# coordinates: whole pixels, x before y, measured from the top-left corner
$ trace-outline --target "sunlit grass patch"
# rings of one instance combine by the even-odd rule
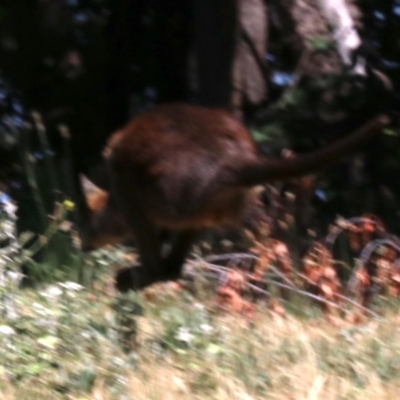
[[[280,314],[268,307],[268,301],[258,302],[251,316],[220,310],[216,294],[216,281],[206,277],[204,268],[191,267],[193,282],[184,284],[172,283],[155,285],[140,293],[117,295],[112,288],[113,266],[126,262],[125,248],[112,251],[100,250],[84,260],[90,274],[90,285],[84,287],[74,281],[64,281],[48,284],[37,282],[34,289],[18,289],[11,276],[2,284],[2,315],[0,319],[0,388],[6,399],[35,398],[112,399],[308,399],[380,399],[393,398],[400,375],[400,323],[397,300],[377,296],[374,309],[382,318],[365,317],[357,324],[341,319],[328,318],[315,303],[301,292],[293,292],[289,301],[282,303],[286,311]],[[272,288],[272,300],[280,292]]]

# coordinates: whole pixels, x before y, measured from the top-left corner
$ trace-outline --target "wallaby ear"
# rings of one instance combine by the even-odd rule
[[[83,193],[86,200],[87,205],[91,211],[99,211],[99,209],[103,208],[108,199],[108,193],[97,186],[91,181],[83,174],[80,174],[80,181]]]

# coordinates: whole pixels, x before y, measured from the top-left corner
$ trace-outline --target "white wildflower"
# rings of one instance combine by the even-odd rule
[[[201,323],[200,328],[204,333],[208,333],[207,334],[212,332],[213,328],[211,325],[207,324],[202,324]]]
[[[45,291],[41,291],[40,294],[41,295],[44,297],[49,298],[56,298],[62,294],[63,293],[61,289],[56,286],[49,286]]]
[[[190,333],[189,329],[185,327],[180,327],[176,335],[176,339],[183,342],[190,343],[194,337],[194,335]]]
[[[12,221],[6,220],[8,221],[4,221],[1,225],[2,230],[6,236],[12,236],[14,235],[15,227],[14,223]]]
[[[32,305],[33,308],[37,310],[35,311],[41,312],[39,313],[43,313],[48,310],[47,309],[47,308],[42,305],[42,304],[35,302],[33,302]]]
[[[62,231],[67,232],[71,231],[73,224],[69,221],[64,221],[60,224],[59,229]]]
[[[7,271],[6,276],[7,274],[7,277],[12,283],[17,284],[18,284],[23,277],[24,276],[22,273],[15,271]]]
[[[112,362],[115,366],[120,367],[124,366],[125,365],[125,361],[121,358],[117,357],[114,357],[112,360]]]
[[[90,331],[86,330],[84,331],[82,331],[81,334],[84,339],[91,339],[92,335],[92,333]]]
[[[193,305],[196,309],[200,310],[204,310],[205,309],[205,305],[201,303],[197,302],[196,301]]]
[[[6,317],[10,320],[15,320],[18,318],[18,314],[17,310],[16,303],[13,297],[6,295],[3,299],[3,307],[5,314]]]
[[[9,271],[0,271],[0,285],[1,287],[5,287],[9,286],[10,283],[16,285],[20,282],[22,275],[17,272]],[[0,268],[2,268],[2,263],[0,263]]]
[[[84,287],[81,285],[77,283],[70,281],[66,281],[68,282],[59,283],[59,287],[60,286],[67,290],[76,291],[82,290]]]
[[[0,334],[8,336],[12,335],[16,333],[15,330],[11,327],[7,325],[0,325]]]
[[[48,318],[48,314],[46,311],[46,309],[43,310],[45,311],[38,311],[38,314],[42,314],[46,315],[47,318],[40,318],[36,319],[36,322],[37,326],[50,330],[52,328],[54,328],[54,321]]]
[[[7,201],[3,203],[3,208],[6,213],[11,216],[14,216],[18,208],[14,203],[10,201]]]
[[[2,287],[6,287],[8,282],[7,281],[6,277],[4,272],[0,272],[0,286]],[[0,264],[0,269],[1,267],[1,263]],[[1,261],[1,258],[0,260]]]
[[[35,309],[36,313],[43,316],[47,316],[51,314],[50,310],[39,303],[33,302],[32,305],[33,308]]]

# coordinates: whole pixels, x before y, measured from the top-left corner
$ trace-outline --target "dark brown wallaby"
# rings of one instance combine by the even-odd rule
[[[239,221],[247,198],[255,185],[269,181],[293,178],[329,166],[349,152],[355,150],[362,144],[375,135],[388,123],[388,117],[380,115],[351,135],[322,149],[290,159],[268,158],[259,156],[255,143],[246,127],[229,112],[192,105],[172,104],[156,107],[135,118],[125,127],[112,135],[104,152],[110,183],[110,192],[99,191],[87,180],[83,179],[84,189],[89,189],[88,204],[89,211],[82,236],[83,249],[88,250],[113,242],[119,241],[132,234],[136,239],[142,266],[124,270],[117,275],[117,287],[122,291],[142,288],[158,281],[174,280],[180,277],[182,266],[192,243],[202,229],[234,224]],[[165,231],[177,233],[169,254],[164,257],[161,252],[162,242],[159,235]]]

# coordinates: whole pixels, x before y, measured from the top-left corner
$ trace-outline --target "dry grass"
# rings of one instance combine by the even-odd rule
[[[18,382],[11,383],[7,377],[7,360],[2,359],[1,399],[56,399],[137,400],[202,399],[235,400],[267,399],[344,400],[390,399],[397,398],[400,373],[400,318],[397,314],[397,306],[387,307],[383,320],[365,319],[362,325],[354,325],[342,320],[329,321],[300,298],[297,302],[298,310],[282,317],[267,311],[265,305],[260,307],[255,319],[250,322],[237,315],[224,314],[213,309],[209,294],[193,297],[183,292],[174,293],[144,301],[145,315],[137,318],[138,326],[137,342],[130,354],[124,354],[105,330],[96,342],[79,343],[79,330],[85,330],[85,324],[109,324],[113,313],[108,300],[98,296],[93,303],[94,296],[83,291],[68,300],[67,309],[81,310],[69,315],[70,320],[63,319],[65,333],[59,336],[67,339],[68,344],[61,346],[65,359],[60,350],[49,350],[63,368],[56,370],[49,368],[35,374],[26,373]],[[54,382],[61,382],[63,378],[61,371],[82,371],[89,362],[96,378],[90,389],[86,390],[66,378],[61,389],[55,389]],[[187,340],[177,340],[177,334],[183,326],[194,334]],[[25,293],[24,304],[32,304],[35,293]],[[199,329],[204,318],[211,328],[206,334]],[[39,356],[43,349],[33,348],[30,353],[37,351]],[[8,352],[3,352],[4,357],[11,357]],[[95,346],[91,354],[90,346]],[[22,335],[19,340],[26,341]]]
[[[251,329],[235,317],[219,318],[219,322],[226,330],[224,341],[227,356],[222,360],[206,353],[189,355],[189,360],[174,356],[162,362],[154,357],[143,355],[138,371],[127,375],[129,390],[134,398],[146,400],[201,399],[236,400],[267,399],[285,400],[292,399],[322,400],[353,399],[394,399],[398,393],[398,372],[392,371],[393,376],[385,375],[385,362],[392,362],[394,357],[400,367],[399,319],[394,317],[380,324],[371,321],[354,334],[355,343],[344,347],[341,331],[353,328],[345,324],[335,327],[320,321],[313,324],[306,324],[293,317],[284,319],[264,318]],[[90,399],[109,399],[113,398],[104,385],[98,385]],[[370,349],[378,345],[376,352],[384,359],[375,361]],[[393,338],[393,343],[381,341],[389,337]],[[330,366],[321,366],[324,361]],[[316,345],[320,341],[321,346]]]

